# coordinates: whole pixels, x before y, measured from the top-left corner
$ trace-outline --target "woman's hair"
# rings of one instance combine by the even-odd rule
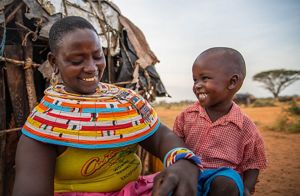
[[[85,19],[81,17],[77,16],[68,16],[57,21],[53,24],[49,32],[49,46],[51,51],[54,52],[62,39],[64,35],[76,29],[88,29],[92,30],[97,33],[96,29],[94,28],[92,24]]]

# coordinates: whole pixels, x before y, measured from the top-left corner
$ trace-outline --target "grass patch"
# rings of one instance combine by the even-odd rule
[[[253,107],[272,107],[276,106],[273,99],[258,99],[254,101],[251,105]]]

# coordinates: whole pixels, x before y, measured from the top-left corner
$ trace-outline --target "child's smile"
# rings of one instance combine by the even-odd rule
[[[206,93],[199,93],[198,98],[200,102],[204,102],[208,96]]]

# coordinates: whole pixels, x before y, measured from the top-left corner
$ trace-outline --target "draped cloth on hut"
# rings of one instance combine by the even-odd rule
[[[129,39],[133,46],[136,52],[138,57],[139,57],[136,62],[139,65],[144,69],[150,65],[155,65],[153,64],[159,63],[159,61],[153,52],[150,48],[142,31],[127,18],[125,16],[121,15],[120,14],[119,19],[121,24],[127,32]]]
[[[94,149],[119,147],[137,143],[152,135],[156,131],[160,124],[159,120],[156,113],[146,100],[142,97],[131,90],[122,88],[112,85],[103,83],[99,83],[99,89],[95,94],[82,96],[80,95],[67,93],[64,89],[64,85],[58,85],[55,87],[50,87],[45,90],[45,95],[39,105],[36,106],[28,118],[22,130],[23,134],[40,141],[53,144],[79,148]]]

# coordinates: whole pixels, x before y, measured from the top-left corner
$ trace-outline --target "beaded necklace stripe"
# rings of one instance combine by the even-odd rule
[[[57,97],[54,99],[48,96],[44,96],[43,101],[45,101],[49,103],[58,105],[58,104],[53,102],[57,101],[61,103],[60,105],[62,106],[76,108],[76,107],[81,108],[109,108],[109,107],[113,108],[115,107],[120,108],[124,107],[125,108],[131,106],[131,103],[122,101],[125,103],[120,102],[116,103],[114,99],[104,100],[106,101],[105,103],[99,102],[98,104],[97,100],[91,100],[95,102],[92,104],[91,105],[91,101],[77,100],[70,100],[70,102],[64,102],[64,99],[59,99],[61,98]]]
[[[55,132],[46,129],[43,134],[30,128],[33,128],[26,125],[25,124],[22,130],[22,133],[30,137],[40,141],[53,144],[57,144],[66,146],[82,148],[104,148],[119,147],[137,143],[145,139],[155,133],[161,122],[157,121],[151,129],[147,128],[146,130],[141,130],[133,135],[132,134],[128,137],[122,137],[122,135],[117,136],[117,135],[107,137],[105,140],[102,136],[98,137],[92,136],[95,138],[81,136],[77,135],[77,139],[75,139],[71,135],[67,135],[67,134],[63,137],[59,136],[62,135]],[[101,138],[104,140],[94,140],[97,138]]]
[[[97,130],[85,129],[84,127],[76,125],[70,126],[66,128],[61,128],[54,126],[57,124],[43,124],[32,119],[29,119],[27,124],[26,122],[26,124],[31,131],[39,132],[40,129],[43,129],[43,133],[47,133],[51,135],[68,134],[63,137],[67,137],[68,135],[79,136],[90,136],[97,137],[97,136],[101,137],[106,135],[102,133],[107,133],[108,131],[110,132],[109,137],[97,138],[100,140],[104,140],[108,139],[117,138],[121,135],[124,135],[121,137],[128,137],[135,134],[146,131],[149,129],[149,125],[145,124],[146,123],[136,125],[135,127],[131,127],[123,129],[101,130],[102,131]],[[92,140],[94,140],[94,138],[89,138],[81,137],[81,139]]]
[[[144,140],[154,134],[158,127],[159,127],[160,124],[159,121],[154,130],[148,134],[144,135],[140,137],[135,140],[130,140],[126,142],[114,142],[110,144],[83,144],[74,142],[62,141],[56,139],[52,139],[47,137],[40,137],[35,134],[30,133],[32,132],[27,132],[26,130],[22,130],[23,134],[27,135],[29,137],[39,141],[56,145],[66,146],[70,147],[88,149],[97,149],[114,148],[126,146],[137,143]]]
[[[50,123],[58,120],[59,121],[63,124],[62,127],[64,124],[68,124],[71,122],[76,123],[80,123],[84,124],[89,125],[101,126],[103,124],[107,126],[111,125],[115,126],[116,129],[118,125],[122,128],[125,128],[122,126],[128,126],[132,124],[134,122],[139,121],[140,123],[144,123],[144,118],[143,118],[139,115],[138,115],[136,110],[132,110],[124,112],[116,113],[105,114],[97,113],[87,113],[69,112],[53,110],[47,110],[50,109],[44,106],[44,109],[40,109],[40,105],[35,109],[40,112],[39,116],[32,117],[34,120],[46,122],[50,121]],[[144,105],[144,108],[141,108],[142,112],[140,113],[145,113],[147,109]],[[96,124],[90,124],[87,122],[96,122]],[[157,117],[156,113],[153,113],[153,117]],[[82,117],[81,117],[82,114],[86,114]],[[60,127],[59,124],[55,125]],[[112,117],[108,119],[107,118],[107,117]],[[70,122],[67,123],[68,119]]]

